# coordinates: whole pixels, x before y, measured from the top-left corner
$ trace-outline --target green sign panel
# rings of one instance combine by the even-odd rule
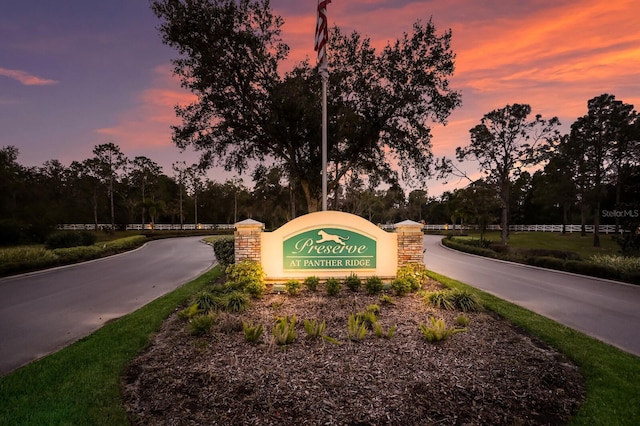
[[[335,228],[319,228],[292,236],[283,242],[283,270],[332,269],[376,269],[376,241],[364,235],[352,231]]]

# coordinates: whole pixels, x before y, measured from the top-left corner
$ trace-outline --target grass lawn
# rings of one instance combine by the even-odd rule
[[[515,325],[529,332],[564,353],[578,366],[586,381],[587,399],[571,423],[575,425],[640,425],[640,358],[613,347],[549,319],[460,282],[435,273],[429,273],[431,277],[443,283],[449,287],[467,290],[475,294],[485,307],[499,314]]]
[[[131,359],[145,347],[166,318],[181,304],[220,274],[220,268],[216,267],[198,278],[132,313],[106,325],[94,333],[59,351],[19,369],[0,379],[0,425],[128,425],[127,415],[120,402],[119,383],[120,375]]]
[[[617,254],[621,247],[613,240],[611,235],[601,234],[600,239],[601,248],[593,248],[593,234],[588,234],[584,237],[580,236],[580,233],[569,233],[565,234],[548,232],[512,232],[509,236],[508,245],[513,247],[522,248],[563,250],[576,252],[585,260],[596,254]],[[496,231],[485,232],[485,238],[494,242],[500,242],[500,233]],[[468,237],[479,238],[479,233],[470,232]]]

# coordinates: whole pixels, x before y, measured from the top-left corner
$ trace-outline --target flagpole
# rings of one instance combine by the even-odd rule
[[[327,92],[328,74],[323,73],[322,78],[322,210],[327,211]]]
[[[326,52],[326,45],[328,37],[328,29],[326,13],[326,8],[327,4],[331,3],[331,0],[318,0],[318,14],[316,26],[315,41],[315,45],[314,50],[318,52],[318,71],[322,78],[322,211],[327,211],[327,87],[329,75],[328,70]]]

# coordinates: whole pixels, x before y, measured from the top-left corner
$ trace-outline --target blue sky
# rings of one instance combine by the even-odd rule
[[[0,146],[14,145],[20,150],[19,163],[33,167],[53,158],[65,164],[91,157],[94,145],[114,141],[129,158],[144,154],[160,164],[168,175],[173,161],[195,162],[195,153],[181,153],[172,145],[169,125],[177,123],[172,106],[191,100],[171,74],[170,60],[175,52],[162,44],[156,28],[158,23],[146,0],[26,0],[5,2],[0,17]],[[469,129],[478,123],[483,114],[510,103],[527,103],[544,117],[558,116],[566,129],[578,117],[586,113],[587,100],[607,92],[628,103],[640,105],[640,26],[636,17],[638,4],[633,0],[604,1],[600,0],[529,0],[516,2],[463,0],[399,1],[387,0],[335,0],[328,7],[329,22],[349,31],[355,29],[371,38],[374,46],[380,47],[410,30],[414,20],[432,18],[439,31],[453,29],[453,49],[457,53],[456,70],[451,87],[461,91],[463,106],[452,114],[448,127],[434,127],[434,154],[453,157],[455,148],[469,143]],[[275,0],[271,6],[285,18],[284,39],[291,47],[289,67],[306,57],[313,58],[316,1]],[[452,182],[446,187],[437,181],[424,182],[432,196],[463,182]],[[208,176],[221,182],[231,176],[214,168]],[[475,173],[475,164],[464,164],[469,173]]]

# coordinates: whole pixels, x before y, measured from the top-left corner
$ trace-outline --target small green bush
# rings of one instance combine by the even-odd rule
[[[330,278],[326,281],[325,285],[327,293],[330,296],[337,296],[340,292],[342,289],[342,285],[339,280],[338,280],[334,278]]]
[[[218,310],[224,307],[225,303],[221,299],[219,296],[214,296],[211,292],[207,291],[203,291],[196,295],[195,299],[195,303],[199,310],[205,313],[207,313]]]
[[[252,260],[246,260],[235,264],[229,265],[226,269],[227,274],[231,280],[241,287],[246,292],[253,297],[258,298],[262,298],[266,290],[265,274],[260,263]]]
[[[366,328],[371,329],[373,329],[374,324],[378,321],[377,314],[371,311],[363,311],[365,312],[360,312],[356,314],[356,316],[360,323],[364,324]]]
[[[272,331],[276,344],[281,345],[287,345],[293,343],[297,337],[297,333],[295,329],[297,318],[295,314],[290,317],[289,316],[283,317],[278,318],[272,330]]]
[[[375,295],[380,293],[382,291],[383,287],[383,283],[381,279],[379,277],[375,276],[369,276],[365,281],[365,288],[367,293],[371,295]]]
[[[611,268],[622,274],[640,272],[640,257],[636,257],[615,255],[594,255],[589,260],[590,263]]]
[[[210,330],[212,326],[214,321],[212,316],[207,314],[201,314],[192,318],[189,324],[189,331],[191,335],[197,336],[201,336],[207,334]]]
[[[262,324],[255,325],[250,322],[243,322],[242,324],[244,333],[245,341],[252,343],[257,343],[261,337],[263,332],[263,328]]]
[[[412,287],[410,281],[405,278],[395,278],[391,283],[391,287],[394,292],[396,296],[401,297],[405,295],[410,292]]]
[[[363,320],[356,314],[351,314],[348,319],[347,334],[348,339],[352,341],[359,341],[365,338],[367,333],[367,327]]]
[[[376,322],[373,326],[373,330],[375,335],[380,338],[382,338],[391,339],[393,336],[398,325],[394,325],[389,328],[386,333],[384,332],[380,323]]]
[[[429,278],[427,274],[427,271],[423,264],[415,263],[409,263],[397,270],[397,278],[406,279],[410,283],[410,287],[412,292],[418,291],[426,283]]]
[[[347,288],[353,292],[356,292],[360,290],[362,284],[361,280],[356,274],[352,273],[350,275],[345,278],[344,282]]]
[[[456,317],[455,321],[455,325],[461,327],[466,327],[470,324],[470,320],[467,316],[463,315],[459,315],[461,316]]]
[[[454,305],[451,299],[451,290],[440,290],[438,291],[431,292],[426,295],[427,301],[433,306],[439,309],[450,310],[454,310]]]
[[[565,265],[565,261],[556,257],[529,257],[524,260],[526,264],[543,268],[558,270],[564,270]]]
[[[183,320],[189,320],[196,316],[197,315],[202,313],[202,311],[196,302],[188,307],[179,311],[178,313],[178,317]]]
[[[259,262],[252,260],[245,260],[234,265],[233,263],[226,268],[226,272],[231,279],[232,280],[237,281],[248,278],[253,279],[259,281],[263,281],[265,277],[265,274],[261,265]]]
[[[474,312],[480,310],[480,305],[477,299],[474,294],[466,290],[459,289],[455,289],[451,291],[451,298],[453,306],[457,309],[464,312]]]
[[[424,338],[429,342],[438,342],[446,339],[455,334],[466,331],[465,328],[448,327],[445,322],[443,318],[437,319],[434,317],[429,317],[430,325],[428,326],[424,324],[419,324],[419,328]]]
[[[395,305],[395,300],[394,302],[393,298],[388,295],[381,295],[379,299],[380,303],[385,304],[391,305]]]
[[[377,315],[380,311],[380,306],[377,304],[369,304],[365,309],[366,312],[371,312]]]
[[[90,246],[96,243],[97,238],[96,234],[88,231],[60,231],[52,233],[48,236],[45,242],[45,248],[49,249],[66,248],[81,246]]]
[[[305,279],[303,283],[304,285],[309,291],[316,292],[320,281],[318,277],[316,276],[312,276],[305,278]]]
[[[455,239],[448,239],[446,238],[442,240],[442,244],[448,247],[461,251],[486,257],[495,258],[497,257],[497,253],[493,250],[486,248],[479,247],[467,245],[462,243]]]
[[[219,264],[225,267],[234,263],[235,261],[235,240],[232,238],[222,238],[214,241],[213,246],[214,253]]]
[[[285,283],[285,287],[287,292],[290,296],[295,296],[299,294],[301,290],[302,285],[301,284],[298,280],[294,279],[290,279]]]
[[[621,274],[613,268],[609,266],[580,261],[570,261],[566,261],[565,268],[566,271],[595,277],[611,279],[619,279],[622,274]]]
[[[308,338],[312,339],[317,338],[323,336],[326,329],[326,321],[318,322],[317,320],[309,319],[304,320],[304,327]]]
[[[224,298],[224,307],[226,311],[233,312],[240,312],[245,311],[248,307],[250,302],[247,294],[240,292],[233,292],[227,294]]]

